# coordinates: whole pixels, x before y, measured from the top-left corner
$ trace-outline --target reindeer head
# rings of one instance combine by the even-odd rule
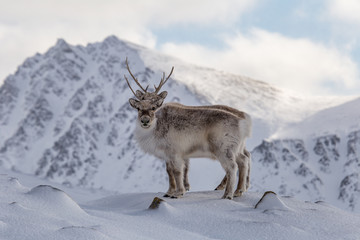
[[[138,110],[138,120],[141,127],[146,129],[151,126],[155,118],[155,111],[162,106],[163,102],[167,95],[166,91],[159,93],[161,88],[167,81],[170,77],[173,72],[174,68],[173,66],[170,73],[165,80],[165,73],[163,73],[163,76],[158,86],[154,86],[156,91],[152,92],[147,92],[149,85],[144,89],[139,82],[132,73],[129,67],[127,59],[126,60],[126,64],[128,71],[135,82],[139,86],[142,91],[138,90],[135,93],[130,84],[126,76],[124,75],[128,85],[131,90],[136,98],[136,99],[130,97],[129,102],[132,107]]]

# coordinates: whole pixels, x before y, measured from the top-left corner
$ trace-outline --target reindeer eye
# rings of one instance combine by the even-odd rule
[[[157,108],[153,107],[152,106],[152,110],[155,110]]]

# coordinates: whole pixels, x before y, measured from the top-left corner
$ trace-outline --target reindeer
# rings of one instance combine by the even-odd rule
[[[187,106],[176,103],[163,103],[167,95],[166,91],[159,93],[161,88],[168,80],[173,73],[174,67],[166,78],[164,73],[159,85],[155,87],[155,92],[148,92],[148,86],[144,89],[136,78],[132,73],[126,58],[126,63],[127,69],[132,78],[142,91],[138,90],[134,92],[125,74],[124,77],[130,89],[136,98],[130,98],[129,102],[132,107],[138,110],[138,115],[135,132],[135,138],[143,151],[165,161],[166,163],[166,168],[169,178],[169,188],[167,192],[164,196],[175,198],[181,197],[189,187],[187,176],[189,162],[189,158],[209,158],[218,160],[225,171],[225,177],[216,189],[217,190],[225,189],[223,199],[233,199],[234,196],[240,196],[249,188],[250,154],[245,148],[245,141],[251,134],[251,119],[249,115],[245,113],[229,107],[221,105],[205,106]],[[233,191],[236,178],[237,167],[239,170],[239,178],[237,189]]]

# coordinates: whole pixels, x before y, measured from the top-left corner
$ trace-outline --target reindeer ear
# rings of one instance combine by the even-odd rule
[[[164,99],[165,98],[160,98],[160,99],[155,102],[155,103],[157,107],[161,107],[162,103],[163,105]]]
[[[157,95],[163,99],[165,99],[168,93],[167,91],[164,91],[159,94]]]
[[[135,96],[140,99],[142,99],[143,95],[143,92],[139,91],[141,90],[136,90]]]
[[[160,107],[163,103],[163,102],[167,95],[168,94],[167,91],[165,91],[161,92],[159,95],[158,93],[159,100],[158,100],[154,103],[158,106],[156,107]]]
[[[133,108],[138,109],[139,109],[139,101],[135,99],[130,98],[129,101],[130,104]]]

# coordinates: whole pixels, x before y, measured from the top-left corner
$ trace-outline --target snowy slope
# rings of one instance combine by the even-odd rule
[[[360,112],[356,110],[360,107],[360,98],[356,98],[343,104],[325,109],[315,113],[316,114],[311,115],[300,122],[286,126],[278,130],[271,138],[284,138],[288,136],[298,137],[313,136],[322,136],[328,134],[336,134],[340,135],[344,133],[347,133],[358,130],[360,129]]]
[[[142,153],[133,139],[134,121],[137,113],[128,105],[128,98],[132,96],[123,78],[127,72],[124,61],[127,56],[132,70],[143,85],[158,83],[164,70],[168,73],[172,66],[176,66],[174,73],[164,89],[170,93],[165,101],[176,101],[190,105],[217,104],[227,104],[250,113],[253,118],[253,136],[246,146],[253,153],[252,182],[252,191],[262,191],[272,189],[284,195],[294,195],[303,199],[314,200],[325,199],[338,206],[358,211],[353,200],[358,191],[357,180],[340,188],[341,182],[346,179],[357,179],[357,168],[353,168],[351,164],[357,164],[356,160],[347,165],[346,140],[341,141],[341,147],[327,147],[326,142],[338,141],[336,137],[322,138],[295,138],[293,133],[279,135],[276,141],[262,141],[278,132],[279,127],[287,126],[301,122],[321,110],[346,102],[350,98],[301,98],[273,87],[263,82],[207,68],[191,65],[131,43],[122,41],[112,35],[102,42],[90,44],[86,46],[72,46],[61,39],[44,54],[38,54],[28,59],[20,66],[15,74],[9,76],[0,89],[0,164],[4,168],[44,177],[67,186],[80,186],[96,189],[100,188],[121,192],[153,192],[164,191],[167,187],[167,177],[163,162]],[[219,163],[201,159],[191,161],[190,181],[193,190],[207,190],[215,188],[224,175]],[[299,126],[300,132],[317,128]],[[333,125],[317,123],[325,129],[331,129]],[[330,168],[326,165],[327,159],[335,159]],[[354,137],[354,147],[358,144],[356,134],[347,133]],[[348,196],[345,202],[338,198],[341,191],[343,196]],[[349,174],[345,175],[341,173],[345,167]],[[355,148],[356,154],[351,159],[357,159],[358,152]],[[341,149],[339,159],[336,149]],[[325,149],[325,153],[321,152],[321,145]],[[313,151],[315,145],[319,150]],[[355,108],[355,103],[349,109]],[[207,171],[202,171],[205,165]]]
[[[360,233],[360,215],[343,211],[323,202],[316,203],[299,201],[293,198],[277,196],[273,194],[268,194],[257,204],[263,195],[259,193],[248,193],[234,201],[220,199],[222,193],[217,191],[209,192],[191,192],[181,199],[167,199],[159,205],[157,209],[148,209],[154,197],[161,197],[162,193],[140,193],[113,195],[94,199],[93,193],[82,191],[82,195],[76,200],[71,193],[76,195],[77,189],[69,189],[69,194],[58,188],[48,185],[40,185],[32,187],[24,186],[21,180],[2,174],[0,178],[0,238],[9,240],[14,239],[35,239],[40,240],[57,239],[94,239],[98,240],[105,239],[192,239],[290,239],[294,240],[315,239],[337,240],[342,239],[359,239]],[[33,185],[31,178],[25,177],[28,185]]]
[[[253,150],[253,159],[256,159],[256,164],[267,167],[267,171],[257,171],[254,176],[257,180],[262,179],[261,184],[266,187],[270,185],[277,191],[299,197],[303,199],[326,200],[339,207],[353,211],[360,212],[360,138],[360,125],[359,127],[360,114],[357,110],[360,103],[360,99],[355,99],[344,104],[323,110],[311,116],[299,123],[286,126],[274,134],[269,140],[265,141]],[[256,169],[262,169],[259,165]]]

